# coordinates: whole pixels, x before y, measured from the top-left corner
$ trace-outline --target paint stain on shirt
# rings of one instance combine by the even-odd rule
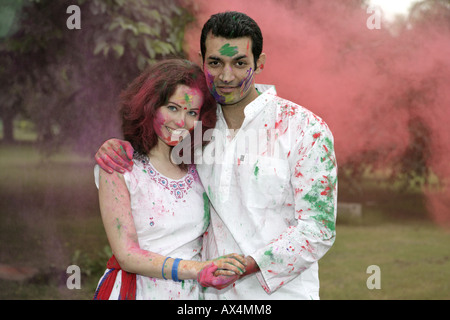
[[[258,162],[255,164],[254,173],[254,174],[257,179],[259,171]]]
[[[205,228],[206,229],[209,224],[210,220],[210,205],[208,196],[206,192],[203,192],[204,210],[204,215],[203,220]]]
[[[333,196],[336,184],[336,179],[331,177],[325,177],[326,183],[321,181],[317,181],[312,185],[311,190],[302,198],[306,201],[311,205],[311,208],[316,210],[317,214],[313,215],[312,218],[319,222],[323,223],[330,231],[335,231],[334,208],[334,196]]]

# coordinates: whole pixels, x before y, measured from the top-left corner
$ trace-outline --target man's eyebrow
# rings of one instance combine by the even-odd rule
[[[239,60],[245,58],[249,57],[248,56],[244,54],[240,54],[242,55],[239,55],[233,58],[233,60]]]
[[[242,55],[239,55],[235,57],[233,57],[233,60],[237,61],[238,60],[246,58],[248,58],[248,56],[244,54],[240,54]],[[217,61],[221,61],[223,60],[219,57],[213,55],[206,58],[209,60]]]
[[[206,59],[212,60],[219,61],[223,60],[222,59],[216,56],[210,56]]]

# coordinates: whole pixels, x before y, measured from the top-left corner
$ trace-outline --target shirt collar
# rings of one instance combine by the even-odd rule
[[[267,85],[255,84],[256,89],[260,93],[259,97],[254,100],[244,108],[245,119],[244,122],[251,120],[256,115],[264,108],[266,104],[262,102],[265,102],[272,98],[270,97],[276,96],[275,86],[271,85]]]

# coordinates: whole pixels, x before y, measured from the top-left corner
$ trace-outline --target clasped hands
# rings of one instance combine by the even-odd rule
[[[257,271],[259,269],[255,261],[249,256],[245,257],[234,253],[224,256],[222,256],[213,260],[200,270],[200,271],[197,275],[197,280],[200,285],[204,287],[213,287],[219,290],[226,288],[241,277]]]

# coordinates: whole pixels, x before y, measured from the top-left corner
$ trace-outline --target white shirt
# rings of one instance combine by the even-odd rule
[[[245,119],[240,129],[236,132],[229,130],[220,107],[218,111],[218,119],[212,141],[204,148],[201,159],[197,153],[196,163],[199,175],[211,202],[211,223],[204,237],[203,260],[234,252],[252,256],[260,268],[259,272],[241,279],[224,290],[204,289],[205,299],[319,299],[318,261],[334,243],[337,200],[337,169],[333,144],[333,136],[324,121],[305,108],[277,96],[274,88],[266,91],[245,108]]]

